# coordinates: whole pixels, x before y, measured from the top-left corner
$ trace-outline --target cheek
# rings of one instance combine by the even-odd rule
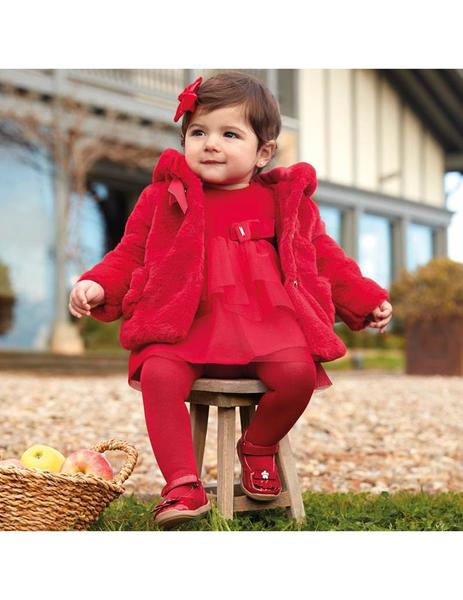
[[[188,156],[187,157],[185,153],[185,161],[188,167],[195,173],[197,173],[197,172],[200,167],[198,164],[198,162],[194,160],[191,156],[192,155]]]
[[[195,158],[197,153],[195,151],[194,145],[193,145],[189,143],[185,143],[184,152],[185,158],[188,165],[191,166],[190,163],[194,161]]]

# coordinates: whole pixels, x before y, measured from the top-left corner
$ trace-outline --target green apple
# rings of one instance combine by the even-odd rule
[[[27,449],[21,457],[20,462],[26,467],[55,472],[59,472],[66,458],[57,450],[49,446],[37,444]]]

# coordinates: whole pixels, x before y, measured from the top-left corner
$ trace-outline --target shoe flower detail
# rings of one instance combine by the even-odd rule
[[[177,122],[184,113],[188,111],[193,112],[196,108],[197,100],[197,96],[196,92],[202,82],[203,78],[199,76],[193,83],[186,86],[184,90],[179,94],[178,99],[180,102],[173,120]]]
[[[269,477],[269,472],[265,470],[264,469],[261,473],[262,480],[263,479],[268,479]]]

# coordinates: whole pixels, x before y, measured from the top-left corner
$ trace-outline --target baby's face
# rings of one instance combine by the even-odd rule
[[[244,117],[244,111],[242,105],[218,109],[206,114],[199,107],[194,113],[185,135],[185,158],[188,165],[197,176],[206,184],[223,189],[236,189],[247,187],[257,165],[260,161],[260,155],[257,151],[258,143],[258,138]]]

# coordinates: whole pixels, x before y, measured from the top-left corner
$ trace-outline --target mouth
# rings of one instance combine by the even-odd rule
[[[222,162],[209,160],[207,161],[202,161],[202,164],[225,164]]]

